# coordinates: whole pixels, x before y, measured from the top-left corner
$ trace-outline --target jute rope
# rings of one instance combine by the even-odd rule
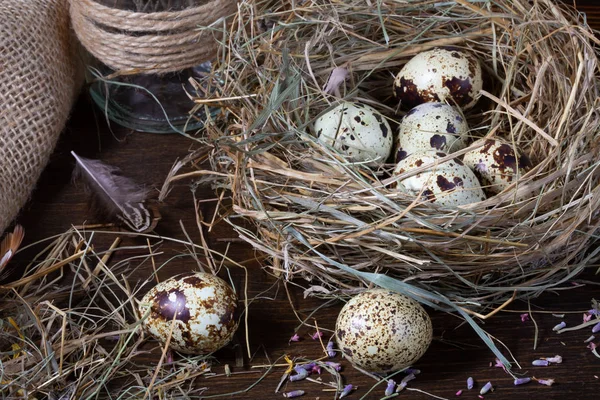
[[[214,0],[200,6],[188,8],[178,11],[142,13],[108,7],[91,0],[71,0],[70,11],[74,29],[79,39],[91,54],[112,69],[121,71],[135,70],[145,73],[155,73],[159,74],[177,71],[197,65],[214,57],[217,51],[222,26],[215,22],[232,14],[237,10],[237,0]]]

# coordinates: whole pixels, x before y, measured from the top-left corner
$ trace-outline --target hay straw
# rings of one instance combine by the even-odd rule
[[[530,298],[549,288],[558,288],[599,258],[593,247],[600,222],[600,166],[597,141],[600,130],[597,40],[582,15],[547,0],[436,1],[267,1],[240,1],[238,14],[222,44],[216,72],[224,83],[212,98],[221,104],[228,117],[224,123],[210,121],[206,142],[211,146],[212,172],[203,170],[170,176],[172,181],[190,177],[212,183],[222,198],[229,191],[233,207],[221,212],[244,240],[266,255],[273,274],[287,280],[305,279],[307,292],[330,298],[352,294],[380,279],[393,279],[392,286],[408,283],[470,312],[486,313],[513,297]],[[331,148],[319,144],[310,131],[315,118],[341,100],[324,92],[330,72],[339,67],[349,70],[349,78],[340,89],[342,98],[362,101],[375,106],[392,121],[399,121],[403,115],[392,95],[392,76],[416,53],[440,45],[453,45],[476,53],[490,79],[477,108],[466,113],[473,140],[482,137],[502,137],[532,157],[536,167],[500,194],[467,207],[443,209],[421,201],[393,187],[393,165],[384,165],[376,170],[348,161]],[[447,156],[459,157],[465,151]]]

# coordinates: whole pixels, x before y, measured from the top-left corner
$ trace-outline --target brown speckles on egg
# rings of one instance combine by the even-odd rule
[[[399,132],[396,139],[396,147],[404,149],[406,152],[411,154],[417,152],[435,150],[453,153],[466,147],[469,130],[468,124],[462,118],[458,110],[450,105],[442,103],[424,103],[412,109],[410,113],[406,115],[399,126]],[[460,121],[455,118],[460,117]]]
[[[487,186],[487,190],[492,194],[499,193],[508,187],[517,179],[532,168],[531,162],[527,156],[519,153],[512,144],[499,139],[488,139],[483,142],[482,147],[465,154],[464,159],[464,163],[470,167],[481,181]]]
[[[318,141],[332,147],[352,161],[373,161],[381,164],[387,159],[392,149],[393,143],[392,137],[388,134],[390,129],[388,123],[383,116],[370,106],[358,103],[343,102],[318,118],[315,122],[314,128]]]
[[[210,274],[198,273],[193,275],[179,279],[172,278],[160,283],[150,290],[140,302],[139,310],[141,315],[145,317],[143,324],[150,334],[163,343],[165,343],[172,328],[170,347],[180,352],[194,354],[205,354],[217,350],[230,341],[237,328],[237,297],[231,288],[221,279]]]
[[[167,291],[160,291],[155,294],[152,309],[153,312],[157,314],[157,317],[170,321],[174,319],[187,323],[190,317],[189,309],[187,308],[185,295],[180,291],[176,289],[174,289]]]
[[[439,164],[440,159],[446,156],[444,152],[430,152],[415,153],[408,156],[397,165],[394,175],[399,175],[400,170],[406,171],[426,165],[432,165],[432,167],[411,176],[400,181],[398,187],[416,196],[420,194],[422,199],[445,207],[454,207],[478,202],[485,197],[480,184],[474,173],[466,166],[455,158]]]
[[[394,82],[394,92],[403,107],[413,107],[424,102],[442,102],[447,101],[465,109],[472,107],[476,103],[476,99],[483,85],[481,67],[476,57],[469,53],[459,49],[434,48],[428,51],[420,53],[407,62],[398,74]]]
[[[401,369],[416,362],[424,353],[430,344],[432,336],[431,322],[425,310],[416,302],[402,295],[382,289],[374,289],[363,292],[351,299],[339,314],[336,324],[336,338],[339,347],[347,358],[356,365],[372,372],[389,372]],[[352,322],[356,319],[362,321],[359,328]],[[355,305],[351,309],[348,305]],[[338,332],[345,332],[341,336]]]

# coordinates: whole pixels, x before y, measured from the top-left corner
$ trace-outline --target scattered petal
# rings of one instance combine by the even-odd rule
[[[598,322],[592,329],[592,333],[596,333],[600,332],[600,322]]]
[[[533,366],[548,366],[549,364],[550,363],[546,360],[534,360],[532,363]]]
[[[311,335],[311,339],[314,340],[319,340],[323,335],[323,333],[319,331],[315,332],[315,333]]]
[[[300,336],[298,334],[294,334],[289,340],[288,343],[295,342],[301,341],[300,340]]]
[[[342,368],[340,363],[326,361],[325,364],[332,368],[336,371],[340,372]]]
[[[520,314],[521,321],[524,322],[528,321],[530,320],[529,315],[528,313],[523,313],[525,314]]]
[[[456,396],[461,396],[463,391],[462,389],[456,392]]]
[[[294,390],[294,391],[283,393],[283,397],[288,398],[294,398],[302,396],[305,394],[305,391],[301,390]]]
[[[563,321],[552,328],[553,331],[558,331],[566,327],[566,323]]]
[[[493,386],[492,386],[491,382],[487,382],[481,389],[480,391],[480,395],[484,395],[490,391],[491,390],[493,390]]]
[[[323,91],[328,94],[333,94],[339,92],[339,88],[345,81],[348,75],[348,69],[341,67],[337,67],[332,70],[329,78]]]
[[[523,378],[518,378],[514,380],[514,385],[516,386],[525,384],[531,382],[531,378],[527,377]]]
[[[552,314],[553,317],[560,318],[564,318],[565,314]]]
[[[479,400],[480,399],[484,399],[484,396],[480,395],[478,395]]]
[[[307,377],[308,377],[309,373],[310,372],[305,369],[300,367],[293,368],[296,372],[296,374],[289,377],[289,381],[292,382],[303,380]]]
[[[389,379],[387,382],[387,386],[385,392],[385,396],[389,396],[393,394],[396,386],[396,382],[392,379]]]
[[[340,394],[339,399],[343,398],[350,394],[354,387],[352,386],[354,385],[348,384],[350,385],[346,385]]]
[[[404,373],[409,374],[419,375],[421,372],[421,370],[409,367],[404,370]]]
[[[321,367],[317,365],[316,365],[312,368],[311,372],[314,373],[318,374],[319,376],[322,372]]]
[[[533,378],[534,380],[543,385],[550,386],[552,386],[555,382],[555,380],[553,379],[538,379],[534,377]]]
[[[471,377],[470,376],[467,380],[467,389],[469,390],[473,389],[474,385],[474,379]]]
[[[561,356],[559,355],[555,355],[554,357],[549,357],[544,359],[550,363],[558,364],[562,363],[563,360]]]
[[[589,342],[588,346],[586,347],[589,349],[593,351],[596,349],[597,345],[593,342]]]
[[[331,358],[335,357],[336,355],[336,353],[334,349],[334,343],[331,341],[329,341],[326,347],[328,357]]]
[[[597,316],[600,316],[600,311],[596,309],[590,309],[588,312],[589,314]]]
[[[589,322],[591,320],[592,316],[592,314],[586,313],[584,313],[583,316],[583,323]]]

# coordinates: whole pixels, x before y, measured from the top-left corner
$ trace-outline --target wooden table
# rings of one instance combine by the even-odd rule
[[[541,378],[555,378],[556,385],[548,387],[535,383],[517,387],[513,386],[513,379],[499,368],[489,367],[495,357],[462,321],[451,315],[430,312],[434,326],[434,341],[427,353],[416,365],[422,372],[401,396],[417,399],[432,398],[421,391],[445,398],[454,398],[457,391],[463,389],[462,398],[476,398],[480,388],[490,380],[496,390],[484,397],[503,399],[543,398],[550,399],[596,399],[600,392],[600,359],[595,357],[583,342],[591,334],[590,329],[557,335],[552,329],[561,320],[550,313],[579,312],[565,315],[564,320],[570,325],[579,324],[593,297],[600,297],[594,267],[576,281],[587,283],[573,290],[545,294],[530,303],[539,330],[537,350],[533,348],[535,328],[533,322],[521,322],[520,314],[528,311],[528,303],[516,302],[507,310],[484,322],[485,329],[510,349],[524,369],[518,373]],[[87,197],[81,187],[71,182],[72,159],[69,153],[72,149],[84,156],[101,157],[104,162],[120,167],[128,176],[159,188],[176,158],[183,156],[194,146],[188,139],[175,135],[158,135],[142,134],[115,128],[114,134],[110,132],[98,111],[82,96],[31,201],[22,212],[18,220],[26,229],[26,244],[67,230],[71,225],[95,220],[87,205]],[[207,387],[207,396],[247,389],[266,370],[252,367],[273,362],[286,354],[295,357],[317,358],[323,355],[320,344],[308,337],[316,330],[305,325],[297,331],[303,339],[295,344],[287,342],[301,324],[291,311],[290,302],[294,304],[301,318],[307,318],[310,311],[322,303],[316,300],[304,299],[301,292],[292,288],[288,298],[282,284],[274,281],[254,259],[256,253],[237,239],[236,234],[223,223],[211,232],[203,231],[209,247],[223,253],[230,241],[229,252],[235,259],[245,261],[249,269],[248,298],[256,298],[249,307],[248,336],[252,358],[246,356],[246,330],[242,324],[236,339],[237,347],[230,346],[216,353],[217,362],[213,365],[212,372],[223,375],[225,363],[232,365],[233,376],[199,377],[196,382],[197,387]],[[192,198],[187,181],[177,184],[162,209],[163,218],[157,229],[158,234],[168,237],[184,239],[183,226],[193,241],[200,242]],[[283,398],[274,390],[285,368],[276,366],[262,382],[248,392],[228,397],[238,399],[268,399]],[[334,360],[342,363],[344,380],[358,387],[349,399],[362,398],[376,381],[352,368],[338,356]],[[325,332],[333,327],[340,303],[319,310],[306,321],[311,324],[317,323]],[[285,385],[284,390],[302,389],[306,391],[305,399],[334,398],[332,392],[323,391],[324,386],[304,381]],[[198,268],[192,257],[183,257],[172,261],[158,273],[161,279]],[[576,3],[596,28],[600,28],[600,5],[595,0],[581,1]],[[164,253],[156,258],[157,265],[187,250],[184,246],[166,241],[159,249]],[[531,367],[532,360],[557,354],[565,358],[562,364],[549,367]],[[133,273],[131,280],[133,285],[149,276],[151,267],[145,267]],[[243,289],[244,275],[239,269],[232,268],[233,278],[238,290]],[[204,216],[213,215],[215,201],[199,203]],[[99,236],[94,243],[97,248],[108,247],[114,236]],[[198,199],[209,200],[214,196],[208,188],[198,188]],[[364,398],[375,399],[383,397],[384,386],[380,386]],[[476,390],[465,390],[466,381],[471,375],[477,383]],[[144,244],[146,239],[136,238],[124,241],[131,244]],[[234,366],[239,355],[244,355],[243,366]]]

